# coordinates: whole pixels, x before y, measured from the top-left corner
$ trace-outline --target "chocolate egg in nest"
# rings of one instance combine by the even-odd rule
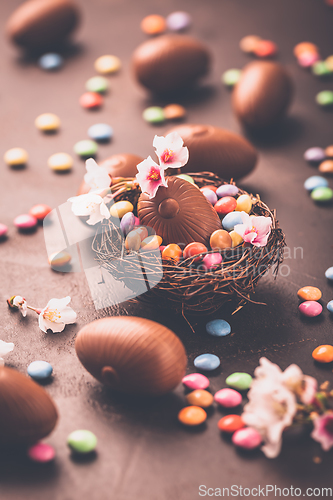
[[[216,212],[208,201],[195,185],[187,181],[177,177],[168,177],[168,187],[160,187],[157,192],[155,198],[150,198],[146,193],[142,193],[138,202],[138,215],[142,225],[152,227],[158,235],[162,237],[165,245],[172,243],[182,244],[186,245],[194,241],[208,245],[211,234],[216,230],[221,229],[221,222]]]

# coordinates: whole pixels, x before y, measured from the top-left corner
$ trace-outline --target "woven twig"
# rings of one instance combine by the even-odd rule
[[[171,307],[182,313],[208,313],[217,310],[226,302],[236,298],[236,312],[247,302],[253,302],[251,295],[260,278],[274,265],[273,272],[276,278],[280,264],[283,260],[283,253],[285,245],[285,237],[276,218],[275,211],[271,211],[267,205],[261,201],[259,196],[250,195],[253,203],[250,214],[268,216],[272,218],[272,229],[266,246],[259,248],[240,245],[234,248],[224,251],[222,263],[212,271],[208,272],[194,263],[195,256],[177,263],[169,260],[162,260],[163,274],[161,279],[160,267],[161,259],[160,251],[128,252],[125,248],[123,235],[119,227],[109,220],[103,223],[102,231],[98,232],[93,242],[93,250],[101,266],[106,268],[114,277],[130,287],[143,280],[149,291],[139,299],[157,300],[160,305]],[[138,199],[140,195],[140,188],[135,179],[127,179],[111,187],[114,201],[129,200],[135,206],[135,214]],[[199,187],[210,185],[219,186],[226,182],[209,172],[189,173]],[[249,194],[240,189],[239,194]]]

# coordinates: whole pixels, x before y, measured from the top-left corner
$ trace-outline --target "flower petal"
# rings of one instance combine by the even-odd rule
[[[46,307],[42,312],[46,309],[46,308],[50,310],[54,310],[56,309],[60,311],[67,307],[71,300],[71,296],[67,296],[61,299],[54,298],[49,301]]]
[[[12,351],[13,351],[14,347],[14,343],[8,343],[4,341],[0,340],[0,357],[1,357],[7,354]]]
[[[77,317],[77,313],[70,307],[67,307],[61,311],[61,320],[66,324],[72,324],[76,322]]]

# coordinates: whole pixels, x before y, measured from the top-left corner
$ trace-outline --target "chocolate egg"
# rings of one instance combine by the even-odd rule
[[[157,38],[150,39],[142,44],[135,50],[132,60],[133,71],[136,78],[142,85],[151,91],[157,93],[167,93],[185,89],[195,84],[198,79],[208,73],[210,64],[210,54],[206,46],[199,41],[191,37],[178,35],[165,35]]]
[[[238,179],[247,175],[254,169],[257,159],[257,152],[253,146],[244,138],[237,134],[228,130],[208,125],[184,124],[175,127],[167,133],[178,132],[184,141],[184,145],[188,147],[189,151],[189,161],[181,170],[185,172],[191,172],[210,171],[225,179]]]
[[[239,119],[245,126],[255,128],[262,128],[273,125],[281,119],[286,112],[292,100],[293,92],[293,83],[288,73],[280,64],[269,61],[253,61],[244,67],[240,80],[234,88],[232,95],[232,104],[234,111]]]
[[[162,237],[164,246],[174,242],[180,246],[195,242],[202,243],[208,246],[210,235],[216,230],[221,229],[221,222],[215,210],[205,197],[195,185],[177,177],[167,177],[168,187],[160,186],[154,198],[150,198],[146,193],[141,193],[138,203],[137,209],[139,218],[142,225],[152,227],[158,235]]]
[[[143,161],[143,158],[137,155],[131,154],[115,154],[99,163],[99,166],[106,168],[109,174],[112,179],[114,184],[122,178],[130,177],[134,177],[138,173],[137,169],[137,165]],[[87,184],[83,181],[80,186],[77,195],[85,194],[89,192],[90,188]]]
[[[62,44],[78,24],[79,16],[79,10],[76,4],[70,0],[28,0],[17,8],[12,14],[7,22],[6,29],[7,35],[11,41],[20,46],[30,49],[36,49],[41,51]]]
[[[43,388],[29,378],[14,370],[6,367],[0,366],[0,445],[29,445],[34,443],[48,435],[55,427],[58,417],[57,410],[51,398]]]
[[[100,319],[89,324],[80,330],[75,342],[76,354],[83,365],[96,379],[118,391],[135,394],[160,395],[173,390],[181,381],[185,373],[187,361],[184,346],[176,335],[166,327],[148,319],[126,316],[120,316]]]

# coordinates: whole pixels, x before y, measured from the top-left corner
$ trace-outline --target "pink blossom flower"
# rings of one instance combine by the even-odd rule
[[[155,149],[161,165],[165,168],[179,168],[185,165],[188,161],[189,155],[188,148],[183,146],[183,140],[177,132],[169,133],[166,137],[155,135],[153,145]]]
[[[333,412],[332,412],[319,416],[313,420],[314,425],[314,429],[311,434],[312,438],[320,443],[324,451],[328,451],[333,445]]]
[[[234,230],[236,232],[243,238],[244,242],[250,243],[254,246],[261,247],[266,245],[271,231],[272,220],[270,217],[258,216],[250,216],[245,212],[241,211],[241,216],[243,224],[239,224],[235,225]]]
[[[158,165],[150,156],[137,165],[138,173],[136,177],[140,185],[142,191],[148,194],[151,199],[155,196],[158,189],[160,185],[167,187],[167,183],[164,176],[164,171],[165,167]]]

